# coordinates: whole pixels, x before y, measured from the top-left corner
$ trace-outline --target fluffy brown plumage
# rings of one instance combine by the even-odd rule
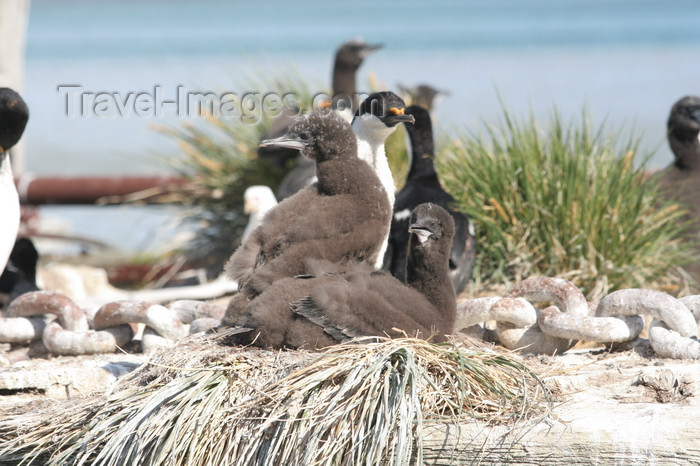
[[[361,39],[353,39],[342,44],[336,52],[334,65],[332,73],[332,84],[334,107],[340,107],[339,98],[343,101],[342,106],[348,106],[349,120],[357,107],[356,72],[369,54],[383,46],[379,44],[369,44]],[[313,183],[315,172],[312,162],[303,157],[289,156],[289,150],[284,151],[278,148],[268,149],[262,148],[258,150],[261,157],[269,159],[271,155],[278,158],[282,157],[282,162],[278,162],[279,167],[284,169],[286,164],[292,157],[296,157],[295,166],[284,177],[277,188],[276,195],[277,199],[281,200],[285,199],[301,189]],[[291,118],[282,118],[276,118],[272,130],[266,133],[268,138],[275,134],[282,135],[291,122]]]
[[[339,265],[323,261],[308,260],[305,265],[312,275],[279,280],[269,287],[257,298],[249,302],[233,324],[251,329],[248,333],[238,335],[238,342],[264,347],[281,348],[305,347],[311,349],[338,343],[357,336],[416,336],[444,342],[445,335],[452,333],[456,316],[456,298],[450,275],[448,264],[454,225],[452,218],[445,210],[435,204],[422,204],[414,210],[410,227],[411,235],[406,286],[388,273],[374,270],[371,266],[364,264]]]
[[[358,158],[356,140],[350,125],[335,112],[317,112],[297,119],[284,137],[273,143],[298,148],[303,155],[315,160],[318,182],[286,199],[267,213],[263,222],[234,253],[226,267],[226,275],[239,283],[239,293],[232,301],[223,323],[230,323],[240,311],[243,304],[261,293],[267,286],[279,279],[308,273],[305,259],[323,259],[336,263],[373,262],[377,259],[383,238],[388,232],[391,212],[386,193],[373,169]]]

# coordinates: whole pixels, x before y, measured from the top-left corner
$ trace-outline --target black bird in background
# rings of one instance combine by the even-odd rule
[[[309,275],[278,280],[250,303],[232,324],[250,330],[235,336],[235,343],[277,348],[320,348],[362,336],[382,336],[399,337],[407,335],[440,342],[453,332],[456,315],[456,298],[448,266],[454,223],[451,215],[439,206],[427,203],[415,208],[410,220],[406,284],[402,283],[386,272],[374,270],[370,265],[359,263],[341,265],[324,261],[307,260]]]
[[[663,194],[670,199],[682,203],[684,208],[688,210],[688,215],[684,220],[689,221],[688,235],[691,242],[700,245],[700,96],[685,96],[676,102],[672,107],[667,123],[669,144],[676,160],[663,172],[660,182],[664,189]],[[700,263],[688,264],[685,268],[700,284]],[[700,254],[700,246],[696,247]]]
[[[355,39],[342,44],[336,53],[332,76],[332,89],[334,98],[340,96],[354,99],[357,92],[356,75],[359,68],[370,54],[383,46],[382,44],[369,44],[361,39]],[[345,103],[351,103],[354,110],[359,102],[353,101]]]
[[[29,110],[25,102],[17,92],[9,88],[3,87],[0,90],[0,271],[4,270],[11,252],[14,246],[20,223],[20,208],[19,197],[15,185],[9,152],[19,141],[25,129],[29,116]]]
[[[423,107],[430,112],[435,104],[445,96],[449,95],[450,92],[439,90],[427,84],[420,84],[413,87],[409,87],[399,84],[398,86],[401,93],[407,104]]]
[[[36,276],[39,254],[31,240],[23,237],[17,239],[10,255],[8,263],[4,270],[0,276],[0,294],[4,295],[5,307],[13,300],[20,295],[28,292],[35,291],[39,289],[36,284]]]
[[[687,96],[682,98],[673,105],[667,123],[669,144],[675,157],[675,162],[668,168],[664,177],[671,182],[678,183],[685,183],[692,178],[696,178],[700,172],[700,96]]]
[[[267,213],[263,222],[233,254],[225,268],[227,277],[239,283],[239,293],[232,298],[224,322],[228,323],[242,308],[246,301],[253,299],[272,283],[279,279],[307,273],[304,260],[309,258],[324,259],[335,263],[366,262],[374,263],[378,259],[384,238],[388,235],[391,213],[388,197],[377,175],[368,164],[358,158],[356,138],[349,124],[335,111],[314,113],[298,117],[284,137],[266,143],[295,149],[315,161],[318,181],[283,201]]]
[[[369,54],[383,46],[379,44],[369,44],[361,39],[355,39],[344,43],[337,49],[332,74],[332,90],[334,99],[342,99],[348,108],[347,118],[351,121],[358,102],[355,101],[356,89],[356,77],[357,71]],[[257,151],[260,156],[269,160],[273,158],[282,170],[289,159],[296,158],[295,166],[282,180],[276,191],[276,197],[280,201],[312,183],[315,173],[312,160],[298,156],[297,152],[289,149],[262,147]],[[292,122],[290,117],[281,117],[276,119],[272,127],[262,138],[266,139],[281,136]],[[336,107],[341,106],[336,102]]]
[[[446,209],[453,217],[455,224],[455,234],[453,239],[450,257],[450,265],[451,277],[457,293],[462,291],[471,278],[476,252],[476,240],[473,224],[466,215],[454,209],[455,199],[442,188],[434,164],[434,146],[431,119],[428,111],[422,107],[409,106],[405,113],[415,117],[415,125],[405,125],[410,141],[411,166],[404,186],[396,196],[389,240],[389,246],[385,260],[385,265],[398,280],[405,281],[407,245],[409,241],[408,224],[411,212],[416,206],[425,202],[432,202]]]

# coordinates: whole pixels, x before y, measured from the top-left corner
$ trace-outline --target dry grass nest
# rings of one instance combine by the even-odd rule
[[[110,395],[57,402],[5,416],[0,422],[0,464],[95,465],[147,464],[151,465],[274,464],[304,465],[367,464],[422,464],[422,432],[428,423],[458,423],[475,419],[493,423],[507,423],[548,413],[549,397],[538,376],[510,353],[501,353],[485,348],[473,348],[458,342],[435,344],[411,338],[366,340],[330,347],[320,352],[300,351],[273,351],[225,346],[225,334],[191,336],[172,349],[160,352],[136,370],[120,379]]]

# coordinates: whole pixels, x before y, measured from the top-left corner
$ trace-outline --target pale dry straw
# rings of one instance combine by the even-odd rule
[[[549,404],[546,391],[537,376],[513,356],[451,343],[438,345],[410,338],[364,341],[327,348],[321,352],[277,352],[221,346],[216,337],[190,337],[175,350],[164,351],[120,382],[113,394],[4,417],[0,424],[0,464],[99,465],[145,464],[157,465],[266,464],[346,465],[383,463],[401,465],[422,461],[422,431],[429,423],[455,423],[475,418],[490,422],[509,422],[546,413]]]

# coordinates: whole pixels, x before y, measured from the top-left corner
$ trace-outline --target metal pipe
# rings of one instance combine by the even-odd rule
[[[133,176],[111,177],[37,177],[30,174],[26,174],[15,180],[21,203],[27,205],[61,204],[66,205],[104,203],[104,198],[126,196],[138,192],[158,188],[160,194],[164,194],[184,185],[188,182],[183,178],[171,176],[148,176],[138,177]],[[142,202],[149,202],[148,196]]]

